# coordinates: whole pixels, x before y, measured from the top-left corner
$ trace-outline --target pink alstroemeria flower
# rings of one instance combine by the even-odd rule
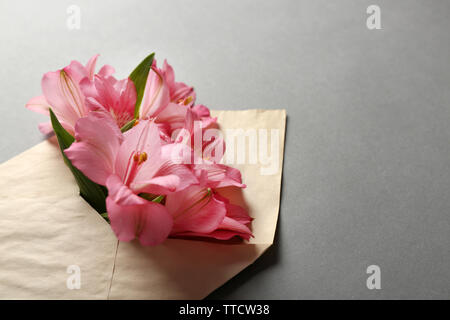
[[[168,64],[165,59],[163,66],[161,70],[162,75],[165,77],[169,90],[171,103],[173,103],[179,106],[185,106],[191,110],[195,114],[197,119],[202,121],[202,124],[204,128],[208,127],[212,124],[216,122],[217,118],[212,118],[210,114],[210,110],[206,106],[202,105],[195,105],[196,95],[194,88],[182,82],[175,82],[175,75],[172,66]],[[183,112],[183,111],[178,110],[178,113]],[[172,107],[176,107],[173,104]],[[170,111],[174,111],[173,109]]]
[[[165,240],[171,231],[173,221],[172,217],[163,205],[143,199],[139,194],[144,193],[155,195],[163,195],[182,190],[192,184],[198,183],[196,178],[186,165],[172,163],[170,158],[164,157],[166,146],[161,144],[157,125],[151,121],[141,120],[137,126],[122,134],[111,116],[104,112],[92,111],[86,117],[79,119],[75,127],[76,141],[65,152],[72,164],[84,173],[91,180],[108,188],[108,196],[106,200],[107,209],[112,228],[120,241],[129,241],[137,237],[143,245],[155,245]]]
[[[26,105],[28,109],[42,114],[49,115],[49,108],[51,108],[63,126],[67,130],[72,134],[74,133],[75,124],[78,119],[85,116],[88,111],[85,105],[85,98],[80,89],[79,83],[84,78],[93,79],[95,72],[95,67],[98,55],[94,55],[84,67],[80,62],[74,60],[67,66],[60,70],[44,74],[41,84],[42,86],[43,96],[39,96],[31,99]],[[106,77],[114,73],[114,69],[110,66],[106,65],[100,69],[99,74]],[[39,128],[43,134],[48,134],[52,131],[51,122],[40,124]]]
[[[186,153],[179,157],[183,163],[189,163],[197,176],[200,177],[204,173],[209,187],[216,188],[231,186],[242,188],[246,187],[242,182],[241,174],[239,170],[220,163],[223,157],[225,150],[225,143],[222,137],[212,137],[205,139],[205,131],[209,129],[202,126],[202,120],[191,109],[187,109],[185,114],[183,127],[179,130],[173,132],[173,137],[169,140],[178,144],[185,144],[190,148],[190,152],[185,152],[186,149],[179,148],[180,153]]]
[[[196,95],[193,87],[189,86],[182,82],[176,82],[173,69],[165,60],[162,69],[158,68],[155,59],[148,77],[143,100],[140,111],[140,118],[147,119],[149,118],[154,119],[165,129],[165,133],[169,135],[174,130],[182,127],[185,119],[187,110],[191,110],[197,117],[203,121],[203,126],[206,127],[215,122],[216,118],[211,118],[209,110],[205,105],[194,105]]]
[[[165,79],[169,89],[170,101],[178,104],[183,103],[181,104],[187,105],[191,103],[196,100],[196,95],[193,87],[191,87],[186,84],[182,82],[175,82],[175,74],[173,70],[172,66],[167,63],[167,60],[164,60],[163,66],[160,71],[162,75]]]
[[[170,102],[155,118],[155,122],[159,124],[164,133],[169,137],[175,139],[178,130],[183,129],[188,130],[193,134],[194,125],[194,121],[200,121],[202,129],[208,129],[212,124],[216,123],[217,119],[210,116],[209,110],[206,106],[198,105],[189,107],[182,104],[177,104]]]
[[[249,216],[246,210],[239,206],[230,203],[228,199],[219,195],[215,190],[201,185],[193,185],[179,192],[168,195],[166,199],[166,207],[173,217],[174,222],[172,230],[170,235],[174,237],[203,237],[214,238],[220,240],[228,240],[235,236],[248,240],[253,235],[248,226],[253,219]]]
[[[99,74],[94,76],[94,79],[84,78],[80,83],[80,87],[86,98],[85,103],[89,111],[95,111],[102,110],[110,113],[120,129],[122,127],[134,118],[134,112],[136,101],[136,89],[132,80],[128,78],[122,80],[118,80],[112,76],[108,76],[106,77]]]
[[[171,130],[176,129],[181,127],[183,123],[183,120],[186,116],[186,109],[190,109],[195,114],[197,118],[203,121],[203,127],[205,128],[217,121],[216,118],[211,118],[209,109],[203,105],[194,105],[196,99],[196,95],[194,88],[182,82],[175,82],[175,75],[172,66],[164,60],[163,66],[159,73],[164,77],[166,83],[169,90],[170,103],[158,116],[160,122],[167,122],[171,124]]]

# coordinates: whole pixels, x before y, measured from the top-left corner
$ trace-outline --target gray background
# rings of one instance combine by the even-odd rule
[[[199,101],[213,109],[286,108],[288,116],[281,209],[276,243],[262,258],[213,294],[211,298],[263,299],[348,298],[450,298],[450,186],[450,66],[449,62],[450,1],[356,1],[134,1],[3,1],[0,6],[1,74],[0,82],[1,150],[0,161],[4,161],[44,139],[35,127],[46,118],[23,108],[28,99],[40,93],[40,80],[43,73],[67,65],[72,58],[85,62],[93,53],[101,53],[100,62],[114,65],[119,77],[125,77],[144,56],[155,50],[159,59],[167,58],[175,69],[177,78],[196,87]],[[366,27],[366,7],[373,2],[381,6],[382,30],[369,31]],[[381,267],[382,290],[367,290],[366,285],[366,267],[372,263]],[[69,31],[66,26],[67,8],[72,3],[81,7],[81,30]]]

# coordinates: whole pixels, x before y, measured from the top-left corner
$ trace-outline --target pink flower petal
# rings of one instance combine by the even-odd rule
[[[226,216],[223,220],[222,222],[217,229],[222,230],[226,230],[234,232],[241,234],[245,234],[252,235],[251,231],[248,227],[241,223],[231,218]]]
[[[168,64],[166,60],[165,60],[161,71],[166,80],[170,93],[170,101],[178,103],[179,100],[183,100],[191,96],[193,101],[195,99],[195,93],[193,88],[181,82],[175,82],[175,75],[172,67]]]
[[[85,104],[89,110],[97,110],[102,109],[108,111],[113,117],[120,128],[134,118],[134,111],[136,100],[136,90],[133,82],[129,78],[118,81],[113,76],[106,78],[97,74],[92,82],[88,78],[84,78],[80,83],[80,87],[86,98]]]
[[[168,210],[174,217],[174,226],[172,232],[172,234],[183,232],[188,232],[209,233],[217,229],[225,217],[226,213],[226,208],[224,203],[216,198],[205,189],[199,186],[192,186],[182,191],[166,196],[166,206]]]
[[[124,241],[130,241],[136,237],[142,245],[156,245],[164,241],[168,236],[173,225],[173,221],[171,216],[163,205],[148,201],[142,205],[137,205],[125,206],[117,204],[114,200],[108,197],[106,201],[108,213],[112,228],[119,240]]]
[[[156,194],[161,194],[165,195],[170,193],[175,192],[180,184],[180,177],[176,175],[164,175],[166,176],[161,176],[150,179],[145,181],[133,182],[130,186],[133,191],[137,193],[143,192],[147,193]]]
[[[63,68],[63,69],[69,76],[74,82],[74,83],[78,85],[81,80],[86,77],[89,77],[89,73],[85,66],[82,65],[79,61],[73,60],[69,65]]]
[[[166,108],[163,109],[157,116],[155,121],[158,123],[168,124],[170,127],[170,131],[182,128],[184,126],[186,118],[186,114],[188,110],[186,107],[173,103],[169,103]]]
[[[86,114],[84,103],[84,97],[81,92],[78,85],[68,74],[58,71],[54,72],[49,72],[44,75],[42,81],[42,90],[48,103],[51,105],[52,109],[60,122],[63,121],[70,126],[70,132],[73,133],[75,124],[78,119]]]
[[[208,186],[214,188],[218,188],[230,186],[234,186],[242,188],[247,187],[242,182],[241,174],[239,170],[222,164],[204,163],[193,166],[195,170],[203,170],[207,172]]]
[[[45,96],[38,96],[29,100],[25,107],[28,108],[28,109],[45,115],[49,115],[49,110],[50,106],[49,104],[45,98]]]
[[[228,203],[226,205],[227,213],[227,217],[228,217],[235,220],[240,223],[245,225],[250,223],[250,222],[254,219],[249,216],[247,211],[243,208],[237,205],[236,205]]]
[[[212,198],[218,202],[225,205],[226,215],[221,219],[219,224],[212,230],[207,231],[205,230],[193,230],[193,228],[189,228],[190,223],[198,223],[198,216],[205,206],[204,192],[198,192],[203,188],[199,186],[193,186],[183,192],[167,196],[166,203],[167,208],[174,216],[174,227],[171,235],[177,237],[181,236],[198,237],[205,237],[214,238],[220,240],[227,240],[237,236],[247,240],[253,236],[251,231],[247,225],[251,222],[252,218],[248,216],[247,211],[239,206],[229,203],[228,199],[216,193],[212,194]],[[178,212],[182,212],[181,216]]]
[[[123,80],[118,81],[115,87],[119,92],[119,97],[118,104],[115,105],[114,112],[118,117],[122,117],[123,122],[121,123],[125,124],[134,118],[134,111],[137,97],[136,94],[136,89],[134,84],[131,79],[128,78]]]
[[[201,105],[195,105],[192,107],[192,111],[200,118],[206,117],[210,117],[210,111],[206,106],[199,104]]]
[[[72,144],[65,152],[67,156],[71,161],[73,165],[83,172],[86,176],[95,182],[105,186],[107,178],[114,172],[114,165],[117,153],[119,149],[122,138],[122,134],[114,122],[109,115],[103,112],[90,112],[87,117],[79,119],[75,129],[76,133],[75,137],[77,141]]]
[[[152,67],[148,75],[145,90],[140,109],[140,118],[145,119],[151,118],[156,116],[161,110],[167,106],[170,101],[169,89],[163,76],[155,67]]]
[[[99,56],[99,54],[97,54],[92,57],[91,58],[86,65],[86,67],[85,67],[87,71],[88,77],[91,81],[94,78],[95,70],[96,63]]]
[[[173,162],[170,158],[164,158],[162,157],[158,160],[155,156],[145,163],[144,164],[136,176],[132,185],[132,189],[142,192],[167,194],[173,192],[182,190],[194,184],[198,184],[198,180],[192,171],[187,165]],[[153,177],[150,179],[147,177]],[[156,190],[160,190],[157,193]]]
[[[44,123],[40,123],[38,126],[38,128],[43,135],[48,135],[52,133],[53,132],[53,128],[51,122],[48,122]]]
[[[115,172],[124,182],[129,174],[130,164],[135,154],[141,152],[146,152],[149,159],[142,164],[145,165],[150,165],[150,170],[153,165],[157,165],[160,158],[161,150],[161,144],[159,132],[157,126],[152,122],[148,120],[141,120],[138,125],[127,131],[124,135],[124,141],[121,145],[117,155],[117,159],[115,165]],[[146,176],[151,178],[156,170],[154,169],[146,172]]]
[[[114,175],[110,175],[106,181],[106,185],[108,189],[108,195],[113,201],[119,205],[127,206],[134,205],[141,205],[146,203],[147,201],[136,194],[127,186],[123,182],[117,175],[113,174]]]
[[[108,77],[115,73],[115,69],[111,66],[109,65],[105,65],[99,70],[98,75],[99,75],[106,78],[107,77]]]

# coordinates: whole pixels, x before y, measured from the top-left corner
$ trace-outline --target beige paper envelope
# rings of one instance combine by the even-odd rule
[[[161,245],[153,247],[143,247],[136,241],[128,243],[118,242],[109,225],[78,195],[78,188],[69,170],[65,165],[54,139],[45,141],[0,165],[0,299],[202,299],[256,260],[273,242],[279,208],[286,114],[284,110],[248,110],[244,111],[214,111],[226,136],[228,129],[256,130],[258,141],[267,129],[270,143],[272,138],[270,128],[278,131],[277,167],[270,175],[261,175],[261,168],[268,165],[261,156],[256,164],[232,164],[240,169],[247,187],[239,198],[235,198],[231,201],[246,206],[254,219],[252,226],[255,237],[249,241],[236,244],[226,244],[193,240],[169,239]],[[225,188],[222,193],[232,194]],[[76,286],[79,275],[80,288]],[[250,143],[246,142],[247,154]]]

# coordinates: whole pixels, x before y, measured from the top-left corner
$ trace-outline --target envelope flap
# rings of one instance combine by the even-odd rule
[[[69,170],[64,164],[59,149],[53,140],[45,141],[0,165],[0,213],[1,217],[0,240],[0,299],[105,299],[109,289],[117,241],[108,224],[79,196],[77,186]],[[80,288],[76,290],[78,276],[80,280]]]

